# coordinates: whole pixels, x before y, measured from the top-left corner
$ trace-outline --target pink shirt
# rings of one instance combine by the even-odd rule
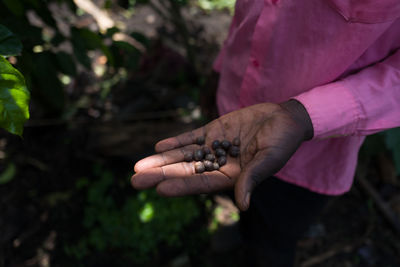
[[[218,108],[221,114],[258,103],[267,102],[279,103],[292,98],[296,99],[304,105],[310,115],[314,128],[314,139],[304,142],[277,176],[281,179],[323,194],[336,195],[344,193],[350,189],[355,171],[358,151],[366,135],[400,125],[400,0],[237,0],[235,13],[228,36],[214,66],[221,76],[217,97]]]

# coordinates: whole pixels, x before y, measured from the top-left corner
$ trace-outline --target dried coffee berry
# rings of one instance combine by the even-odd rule
[[[214,140],[212,143],[212,148],[215,150],[220,147],[220,141],[218,140]]]
[[[186,162],[190,162],[193,161],[193,151],[187,151],[185,152],[184,153],[184,159]]]
[[[202,149],[197,149],[196,151],[195,149],[194,155],[194,159],[195,161],[199,161],[203,160],[204,156],[204,153]]]
[[[227,160],[225,156],[222,156],[218,158],[218,162],[219,166],[222,166],[226,164]]]
[[[205,146],[202,147],[204,154],[206,154],[206,155],[211,153],[211,149],[209,147]]]
[[[213,162],[214,162],[216,158],[214,154],[206,154],[205,157],[205,159],[210,161]]]
[[[203,163],[204,162],[196,162],[194,166],[195,168],[195,172],[198,173],[203,173],[205,171],[205,167]]]
[[[231,145],[231,143],[227,140],[223,140],[221,143],[221,147],[226,150],[228,150]]]
[[[231,148],[229,150],[229,155],[233,157],[235,157],[239,156],[240,152],[240,148],[237,146],[231,146]]]
[[[207,171],[211,171],[214,170],[213,162],[212,162],[208,160],[204,160],[203,163],[205,167],[205,168]]]
[[[215,152],[216,156],[219,157],[226,156],[226,151],[221,148],[217,148]]]
[[[239,137],[237,137],[233,139],[232,144],[232,145],[236,146],[240,146],[240,141]]]
[[[205,142],[205,137],[203,136],[199,136],[198,138],[197,136],[195,143],[199,145],[203,145]]]
[[[219,164],[216,162],[213,163],[214,170],[218,170],[219,168]]]

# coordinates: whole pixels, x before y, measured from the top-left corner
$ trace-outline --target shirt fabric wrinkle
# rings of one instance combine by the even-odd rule
[[[214,69],[220,73],[220,80],[217,95],[218,108],[221,115],[246,106],[266,102],[279,103],[293,98],[301,102],[309,113],[314,129],[314,139],[304,142],[288,162],[276,175],[280,179],[322,194],[335,195],[342,194],[350,189],[355,171],[358,151],[366,135],[377,131],[400,126],[400,106],[399,102],[400,96],[400,0],[357,1],[355,5],[353,0],[255,0],[251,1],[237,0],[235,13],[228,36],[214,64]]]

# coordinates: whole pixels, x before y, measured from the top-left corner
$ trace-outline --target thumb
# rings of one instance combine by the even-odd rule
[[[244,211],[248,209],[250,204],[250,200],[251,194],[255,187],[259,184],[264,180],[272,175],[280,169],[279,160],[275,159],[266,149],[261,151],[257,152],[253,159],[248,163],[241,173],[235,185],[235,197],[236,203],[240,210]]]

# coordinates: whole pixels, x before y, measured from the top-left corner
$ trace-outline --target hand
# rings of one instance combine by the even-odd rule
[[[227,114],[198,129],[170,138],[161,141],[156,144],[155,149],[158,154],[150,156],[137,162],[135,169],[136,174],[132,176],[132,185],[139,190],[156,186],[157,192],[164,196],[179,196],[212,192],[227,189],[234,187],[236,203],[241,210],[246,210],[250,203],[250,195],[253,189],[264,180],[280,170],[294,153],[303,141],[312,138],[313,132],[311,121],[304,107],[294,99],[279,105],[270,103],[259,104],[238,110]],[[210,148],[213,141],[226,139],[231,141],[238,136],[240,140],[240,156],[236,158],[228,157],[227,164],[214,171],[201,173],[195,173],[194,162],[184,162],[184,153],[200,147],[195,144],[195,139],[200,136],[204,136],[206,145]]]

